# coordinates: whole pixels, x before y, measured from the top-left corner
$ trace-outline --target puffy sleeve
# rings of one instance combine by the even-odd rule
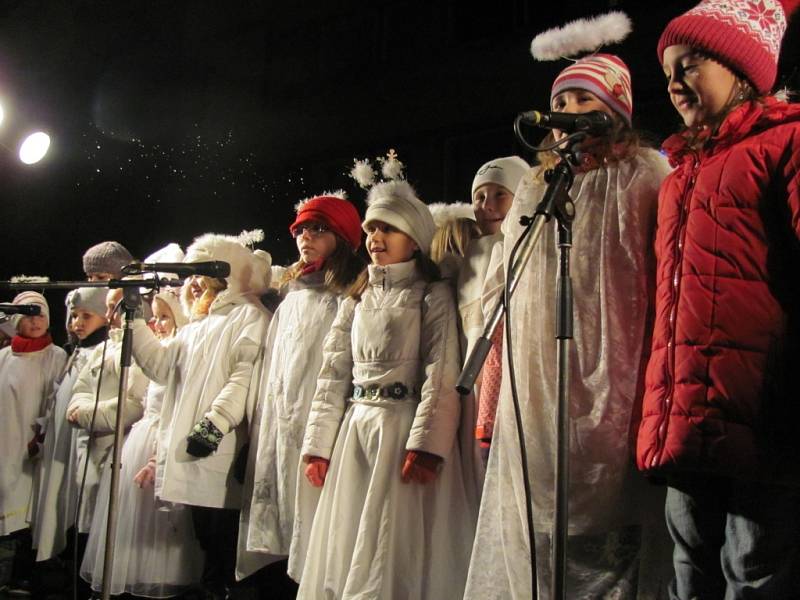
[[[169,376],[177,359],[177,352],[180,346],[178,338],[186,333],[192,326],[186,327],[180,329],[177,337],[170,339],[166,344],[162,344],[149,328],[143,319],[135,319],[133,326],[132,354],[135,360],[147,378],[159,384],[166,384]]]
[[[460,416],[460,398],[455,388],[459,372],[460,358],[457,332],[455,303],[449,288],[444,282],[434,282],[428,289],[423,299],[420,351],[422,374],[422,383],[419,402],[406,446],[407,450],[423,451],[447,458],[452,447]]]
[[[352,383],[353,358],[351,333],[357,302],[351,298],[347,298],[341,303],[331,328],[323,344],[323,360],[312,404],[301,454],[305,456],[316,456],[329,459],[331,455]]]
[[[238,426],[244,419],[247,412],[249,393],[257,387],[253,379],[258,370],[255,363],[261,361],[263,343],[269,318],[268,313],[261,311],[254,306],[244,305],[235,319],[235,333],[232,338],[228,360],[229,373],[226,382],[213,401],[205,416],[224,434]]]
[[[97,398],[97,412],[94,425],[94,432],[109,432],[115,429],[118,398],[118,386],[101,386],[99,398],[97,396],[98,375],[101,364],[106,371],[104,377],[119,379],[119,352],[106,356],[105,363],[101,362],[103,348],[100,344],[80,373],[73,387],[72,398],[67,410],[67,414],[77,409],[76,413],[78,426],[87,430],[92,426],[92,416],[94,412],[95,401]],[[127,392],[125,399],[124,424],[128,426],[140,419],[143,413],[143,400],[148,384],[148,380],[137,366],[132,365],[129,372]]]

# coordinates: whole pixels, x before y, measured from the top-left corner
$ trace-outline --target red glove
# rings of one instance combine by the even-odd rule
[[[34,458],[40,453],[41,447],[45,437],[41,430],[41,425],[35,424],[33,427],[34,433],[33,437],[27,444],[27,450],[29,458]]]
[[[305,459],[306,464],[305,475],[313,487],[322,487],[326,477],[330,461],[322,457],[310,456]]]
[[[408,450],[404,462],[401,472],[401,480],[406,483],[413,481],[421,484],[425,484],[435,480],[438,474],[439,467],[444,460],[436,455],[422,451]]]

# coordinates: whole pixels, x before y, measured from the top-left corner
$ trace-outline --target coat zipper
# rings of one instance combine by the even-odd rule
[[[689,206],[688,201],[694,188],[699,164],[696,154],[693,159],[691,173],[683,192],[679,209],[679,220],[677,230],[676,240],[673,251],[674,259],[674,269],[672,275],[672,304],[669,315],[669,337],[667,345],[667,375],[669,382],[666,394],[663,401],[664,405],[661,421],[657,429],[657,444],[656,451],[651,460],[650,466],[654,467],[659,464],[665,445],[670,412],[673,400],[675,376],[675,354],[677,307],[680,294],[680,288],[682,269],[682,262]]]

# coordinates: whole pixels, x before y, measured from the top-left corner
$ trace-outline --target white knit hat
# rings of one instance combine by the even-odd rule
[[[12,300],[13,305],[32,304],[40,306],[41,310],[41,315],[45,317],[47,321],[47,325],[49,328],[49,321],[50,317],[49,312],[49,306],[44,296],[38,292],[30,291],[25,291],[20,293]],[[16,328],[23,315],[12,315],[11,319],[15,327]]]
[[[413,239],[425,255],[429,254],[431,244],[436,228],[431,212],[426,204],[417,198],[416,193],[411,185],[406,180],[395,180],[376,184],[370,189],[367,200],[368,205],[364,220],[364,225],[372,221],[382,221],[398,229]]]
[[[106,299],[109,288],[101,287],[84,287],[72,290],[67,296],[65,302],[68,311],[82,309],[95,314],[105,317],[106,311]]]
[[[479,168],[473,180],[471,194],[474,195],[476,190],[483,185],[488,183],[492,183],[503,186],[513,194],[516,192],[517,185],[530,166],[526,161],[517,156],[511,156],[494,159],[486,163]]]
[[[271,273],[271,257],[268,253],[261,250],[251,251],[247,246],[263,239],[263,231],[255,230],[251,232],[242,232],[239,237],[227,235],[208,233],[196,238],[188,248],[183,262],[188,263],[212,261],[222,261],[230,264],[230,275],[226,279],[229,288],[245,293],[264,294],[269,288]]]

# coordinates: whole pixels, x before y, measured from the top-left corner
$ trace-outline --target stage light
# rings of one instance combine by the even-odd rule
[[[22,162],[29,165],[37,163],[46,155],[50,145],[50,137],[45,133],[40,131],[27,136],[20,146],[19,153],[19,157]]]

